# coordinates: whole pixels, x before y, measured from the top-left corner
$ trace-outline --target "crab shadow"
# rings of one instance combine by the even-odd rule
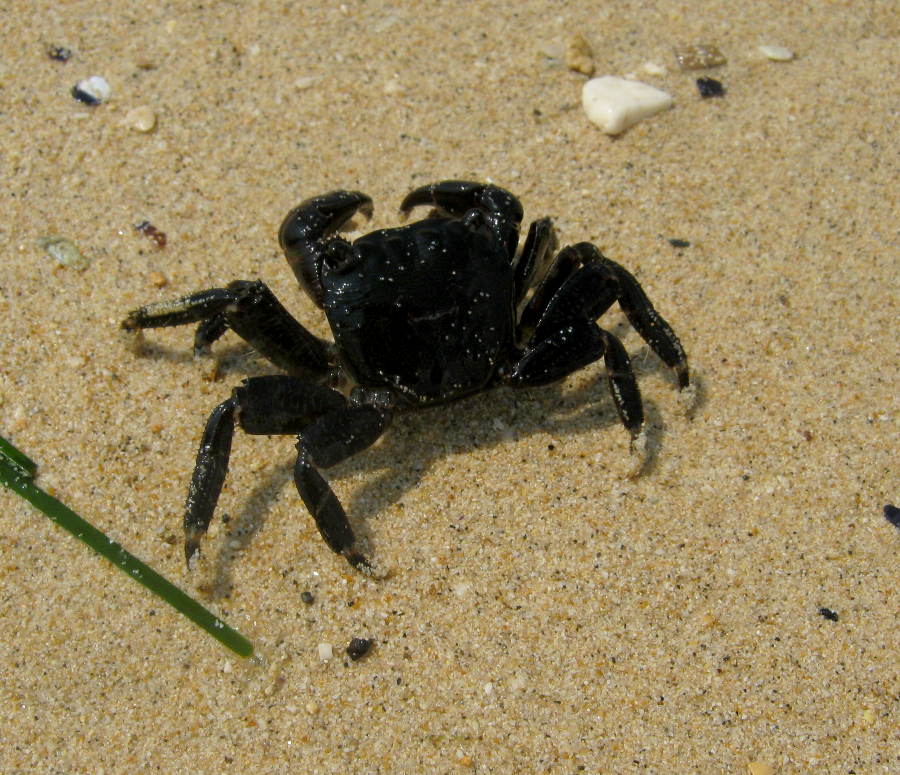
[[[379,516],[399,502],[425,478],[435,462],[450,454],[459,454],[511,444],[539,433],[560,439],[611,430],[624,433],[608,390],[603,365],[593,365],[589,378],[581,378],[577,386],[568,381],[538,388],[518,389],[502,388],[422,411],[398,415],[386,434],[375,446],[323,472],[336,489],[357,535],[368,553],[377,557],[378,548],[372,528]],[[264,527],[273,506],[281,497],[292,498],[297,519],[311,519],[293,486],[293,438],[285,437],[285,460],[266,469],[258,483],[247,495],[237,495],[238,507],[229,520],[226,537],[212,561],[211,595],[215,600],[229,596],[233,566],[244,551],[250,549],[258,532]],[[220,354],[219,370],[223,386],[235,385],[240,379],[272,371],[268,366],[241,347],[225,348]],[[665,433],[665,423],[653,399],[643,391],[647,436],[647,450],[642,472],[645,476],[654,470]],[[639,383],[655,372],[666,372],[665,387],[675,387],[667,369],[643,347],[632,360]],[[364,480],[349,493],[343,482],[355,478]],[[249,437],[238,432],[234,443],[250,443]],[[321,542],[323,557],[331,555]]]

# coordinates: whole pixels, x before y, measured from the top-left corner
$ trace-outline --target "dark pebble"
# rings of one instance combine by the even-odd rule
[[[702,98],[721,97],[725,95],[725,89],[721,82],[715,79],[707,77],[701,77],[696,80],[698,90]]]
[[[353,638],[346,649],[346,652],[351,660],[355,661],[360,659],[366,655],[371,649],[374,643],[373,639],[361,638]]]

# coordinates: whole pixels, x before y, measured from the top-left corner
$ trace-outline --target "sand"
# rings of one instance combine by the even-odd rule
[[[900,533],[883,515],[884,504],[898,502],[897,14],[894,3],[540,3],[319,3],[12,3],[3,7],[0,328],[0,431],[39,463],[38,483],[204,602],[253,640],[259,659],[244,662],[7,491],[0,494],[0,772],[481,773],[748,773],[889,773],[900,769],[897,562]],[[520,196],[529,220],[551,214],[563,243],[590,240],[633,271],[685,344],[697,389],[697,405],[686,416],[672,377],[614,308],[602,320],[632,354],[645,401],[651,459],[642,477],[628,479],[632,461],[598,363],[547,389],[501,391],[398,419],[380,444],[327,474],[387,579],[358,575],[323,545],[291,482],[293,439],[236,436],[230,474],[201,561],[190,575],[184,568],[179,520],[204,418],[243,378],[272,371],[231,333],[214,347],[219,362],[193,360],[189,328],[148,332],[142,356],[128,349],[117,324],[139,304],[258,277],[318,336],[329,330],[280,257],[275,234],[285,213],[306,196],[337,188],[361,188],[377,203],[370,229],[398,224],[398,202],[410,188],[445,178],[491,180]],[[565,67],[564,46],[579,33],[591,44],[597,75],[632,73],[673,95],[674,107],[611,139],[588,121],[579,104],[584,76]],[[678,71],[671,47],[696,42],[717,44],[729,61],[711,72]],[[69,238],[91,264],[84,270],[59,266],[37,243],[49,234]],[[72,99],[71,86],[92,74],[108,79],[112,98],[93,109]],[[721,80],[725,97],[702,100],[694,83],[700,74]],[[374,638],[372,653],[354,663],[343,652],[352,637]],[[759,44],[788,46],[797,58],[775,63],[758,53]],[[144,219],[167,235],[164,249],[133,227]],[[156,117],[151,133],[131,127],[143,105]],[[48,58],[50,44],[72,49],[68,63]]]

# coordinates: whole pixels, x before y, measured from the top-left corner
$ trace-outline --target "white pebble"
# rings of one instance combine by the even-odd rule
[[[643,83],[613,76],[604,76],[586,81],[582,90],[582,105],[589,119],[600,127],[605,133],[613,135],[618,134],[641,120],[670,107],[673,103],[672,97],[665,92]]]
[[[791,61],[794,57],[794,52],[787,48],[782,46],[772,45],[759,45],[758,50],[770,60],[779,61]]]
[[[83,97],[79,97],[82,101],[86,101],[92,104],[98,104],[108,100],[111,95],[111,88],[109,84],[103,77],[96,75],[80,81],[76,84],[75,90],[83,95],[86,95],[87,99]]]
[[[402,83],[396,78],[392,78],[385,82],[383,89],[383,93],[388,96],[403,96],[404,90]]]
[[[319,643],[317,649],[319,658],[324,661],[331,659],[333,655],[333,648],[331,644],[327,643]]]
[[[666,75],[668,71],[665,66],[652,61],[646,61],[640,68],[646,73],[653,76],[661,76]]]

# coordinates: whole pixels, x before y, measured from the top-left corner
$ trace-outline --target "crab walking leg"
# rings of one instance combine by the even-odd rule
[[[615,336],[586,319],[576,319],[552,332],[528,348],[509,374],[507,381],[514,387],[540,386],[556,381],[600,358],[604,359],[609,387],[619,418],[633,440],[639,436],[643,427],[644,417],[641,397],[635,376],[625,348]]]
[[[185,558],[188,565],[199,548],[200,540],[207,530],[220,495],[228,467],[234,428],[235,400],[231,398],[216,407],[206,424],[198,452],[196,462],[185,505],[184,525],[185,535]]]
[[[325,415],[304,430],[299,436],[297,445],[298,455],[294,471],[295,482],[302,499],[313,518],[324,540],[333,551],[344,556],[350,564],[361,570],[371,569],[368,560],[354,548],[355,537],[346,514],[337,497],[318,469],[334,465],[367,448],[379,438],[390,423],[392,413],[390,409],[376,407],[371,405],[349,406]]]
[[[201,539],[208,529],[219,498],[228,468],[235,422],[247,433],[253,435],[295,434],[323,415],[347,407],[347,401],[339,392],[298,377],[282,375],[271,375],[246,379],[233,392],[232,397],[218,406],[212,413],[205,427],[186,501],[184,521],[185,537],[185,554],[188,564],[199,548]]]
[[[263,356],[290,374],[309,377],[321,377],[330,370],[329,354],[325,343],[310,333],[288,313],[268,287],[260,281],[234,281],[225,288],[209,289],[173,300],[153,303],[130,312],[122,324],[123,328],[130,330],[173,326],[196,322],[200,324],[195,335],[195,353],[204,351],[229,328],[250,344]]]
[[[595,245],[583,241],[569,248],[581,257],[587,267],[594,266],[601,268],[618,289],[617,300],[634,328],[656,353],[664,363],[675,371],[679,386],[682,390],[688,387],[690,381],[686,354],[678,338],[670,326],[656,310],[634,276],[619,264],[605,257]]]

